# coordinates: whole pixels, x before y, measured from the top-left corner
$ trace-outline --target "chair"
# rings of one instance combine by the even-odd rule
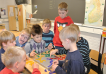
[[[91,49],[89,56],[90,57],[91,67],[89,74],[103,74],[103,67],[105,59],[105,54],[102,54],[95,50],[93,50]]]

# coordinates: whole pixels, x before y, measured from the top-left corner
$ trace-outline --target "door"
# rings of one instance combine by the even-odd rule
[[[15,11],[15,5],[8,5],[7,9],[8,7],[8,14],[9,26],[9,30],[17,30],[16,25],[16,18],[15,14],[16,16]]]
[[[23,21],[23,6],[21,5],[17,5],[18,9],[18,19],[19,31],[22,31],[23,29],[23,24],[24,26]]]

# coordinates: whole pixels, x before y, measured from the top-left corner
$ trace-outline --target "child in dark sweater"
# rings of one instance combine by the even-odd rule
[[[78,33],[76,29],[75,29],[71,26],[66,26],[68,27],[63,28],[60,32],[59,36],[61,41],[62,41],[62,44],[67,51],[68,49],[67,55],[65,59],[65,61],[61,61],[55,60],[52,65],[52,70],[56,72],[56,74],[85,74],[85,71],[83,62],[82,57],[78,49],[77,48],[76,42],[77,42],[78,37]]]

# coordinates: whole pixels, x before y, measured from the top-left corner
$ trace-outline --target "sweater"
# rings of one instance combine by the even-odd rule
[[[59,32],[64,28],[62,27],[68,26],[73,23],[73,19],[72,21],[71,17],[68,16],[62,19],[59,15],[58,17],[55,18],[54,27],[54,33],[53,44],[56,46],[63,47],[62,42],[61,43],[59,36]]]

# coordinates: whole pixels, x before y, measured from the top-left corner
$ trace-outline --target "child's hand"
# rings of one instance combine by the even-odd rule
[[[29,58],[26,54],[26,60],[30,59]]]
[[[52,54],[53,56],[57,51],[58,53],[58,49],[54,49],[56,50],[51,50],[50,53],[50,58]]]
[[[54,65],[58,65],[59,64],[58,60],[54,60],[53,63]]]
[[[56,69],[58,65],[52,64],[52,71],[56,71],[54,70]]]
[[[53,47],[51,42],[48,46],[48,48],[50,51]]]
[[[33,69],[35,68],[39,69],[39,65],[35,63],[32,65]]]
[[[34,49],[30,54],[30,57],[32,57],[36,54]]]

